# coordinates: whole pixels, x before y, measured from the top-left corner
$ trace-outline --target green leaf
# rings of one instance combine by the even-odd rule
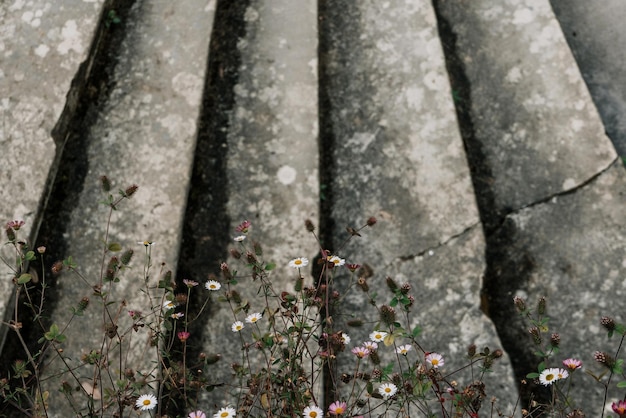
[[[112,252],[118,252],[122,250],[122,246],[118,243],[110,243],[108,246],[108,250]]]
[[[25,274],[27,273],[23,274],[17,279],[17,283],[21,285],[21,284],[25,284],[31,281],[32,277],[30,274]]]
[[[532,373],[528,373],[526,376],[526,378],[530,379],[534,379],[539,377],[541,375],[538,373],[534,372]]]
[[[32,251],[28,251],[25,255],[25,259],[29,261],[31,261],[35,260],[35,255],[34,251],[30,250]]]
[[[390,305],[391,307],[395,307],[398,303],[398,301],[397,297],[395,297],[391,300]]]
[[[617,383],[617,387],[620,388],[626,388],[626,381],[619,381],[621,382]]]
[[[275,269],[276,265],[275,263],[268,263],[265,267],[265,269],[266,271],[270,271],[274,269]]]

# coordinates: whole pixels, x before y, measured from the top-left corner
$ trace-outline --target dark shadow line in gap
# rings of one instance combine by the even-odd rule
[[[439,35],[442,45],[460,132],[464,145],[477,204],[485,238],[485,259],[486,265],[481,293],[481,309],[493,322],[503,347],[509,355],[516,381],[523,382],[528,371],[533,369],[537,359],[532,352],[530,344],[521,344],[528,336],[513,303],[513,298],[516,290],[529,280],[534,264],[517,237],[517,231],[513,223],[506,220],[507,211],[497,206],[495,195],[492,185],[493,177],[481,140],[477,138],[472,116],[472,88],[457,43],[457,37],[450,23],[442,11],[441,0],[433,0],[433,5],[436,15]],[[536,396],[544,391],[538,390],[533,383],[522,387],[521,394],[522,405],[526,405],[530,401],[531,391],[535,391],[535,400],[543,401]]]
[[[183,224],[183,230],[176,275],[177,288],[184,288],[183,279],[191,279],[203,285],[211,273],[220,274],[220,264],[228,258],[227,248],[231,241],[230,230],[230,219],[227,212],[228,192],[227,162],[229,118],[235,103],[234,88],[238,81],[241,57],[236,43],[247,34],[244,16],[251,0],[221,0],[217,2],[212,30],[200,113],[198,118],[196,143],[193,166]],[[206,341],[209,337],[206,326],[214,312],[209,304],[196,320],[190,324],[189,331],[197,341]],[[191,292],[188,316],[193,319],[198,314],[206,295],[201,292]],[[173,416],[188,413],[184,410],[185,402],[177,399],[169,404],[167,412]],[[206,347],[187,345],[187,358],[195,360]],[[182,346],[177,340],[172,355],[172,361],[181,361]],[[219,342],[215,341],[214,348],[220,350]]]

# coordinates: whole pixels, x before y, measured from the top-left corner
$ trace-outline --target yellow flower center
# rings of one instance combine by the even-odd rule
[[[309,414],[309,417],[314,418],[318,417],[317,416],[317,412],[313,411],[312,410]]]
[[[385,389],[384,387],[384,391],[387,393],[390,393],[391,392],[391,388],[390,387],[386,387]]]
[[[344,408],[342,407],[337,407],[335,410],[337,414],[342,414],[344,412]]]
[[[229,413],[225,411],[226,412],[222,412],[220,416],[223,417],[228,417],[229,415]]]
[[[439,363],[440,362],[436,359],[432,359],[431,362],[431,363],[433,366],[437,366]]]
[[[143,399],[143,404],[147,406],[148,405],[150,405],[151,401],[149,399],[145,399],[144,401]]]
[[[300,260],[296,260],[295,259],[294,264],[299,265],[303,264],[302,263],[302,261]]]
[[[546,380],[549,381],[553,380],[555,376],[552,374],[547,374],[546,376]]]

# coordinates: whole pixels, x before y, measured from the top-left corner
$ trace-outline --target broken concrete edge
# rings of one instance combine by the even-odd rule
[[[114,30],[119,29],[111,20],[111,11],[115,12],[116,16],[125,17],[135,1],[113,0],[105,0],[92,39],[86,59],[80,65],[71,83],[70,89],[67,94],[65,107],[59,119],[50,133],[56,145],[55,154],[31,224],[27,242],[36,245],[43,219],[43,215],[47,207],[59,169],[64,149],[70,134],[81,125],[87,109],[86,102],[93,100],[93,92],[89,90],[91,86],[100,85],[102,80],[107,78],[107,74],[97,73],[95,69],[98,60],[109,59],[110,45],[111,38]],[[0,353],[4,352],[7,336],[9,330],[8,326],[0,326]],[[8,324],[14,314],[14,310],[8,308],[4,313],[3,321]],[[16,304],[16,294],[12,291],[6,306],[10,307]],[[26,261],[25,270],[29,270],[29,265]]]

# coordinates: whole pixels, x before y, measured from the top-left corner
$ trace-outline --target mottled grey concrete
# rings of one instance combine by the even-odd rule
[[[270,279],[274,292],[292,291],[298,272],[287,265],[295,257],[312,257],[318,250],[315,240],[304,228],[304,219],[319,219],[317,96],[317,26],[315,1],[297,2],[289,0],[252,1],[244,14],[246,36],[239,40],[237,53],[241,56],[238,84],[234,87],[235,102],[230,119],[227,160],[228,198],[227,210],[233,237],[242,234],[234,230],[243,220],[250,220],[252,224],[248,237],[241,245],[233,241],[230,246],[244,252],[244,260],[238,262],[231,258],[228,263],[239,272],[238,285],[234,287],[250,304],[250,312],[264,312],[266,302],[260,291],[260,281],[253,282],[249,270],[245,269],[245,251],[253,251],[253,242],[258,242],[264,249],[262,260],[276,263],[276,269],[271,272]],[[234,320],[245,321],[244,311],[234,315],[226,303],[212,304],[212,314],[206,325],[206,351],[222,353],[222,360],[211,368],[212,380],[236,385],[237,381],[231,381],[231,362],[242,363],[241,338],[230,330]],[[206,405],[236,404],[236,389],[230,399],[222,389],[207,394]],[[258,350],[251,350],[252,372],[264,366]],[[253,343],[252,332],[257,332],[247,323],[241,335],[246,343]],[[267,331],[267,315],[258,323],[262,332]],[[270,309],[277,309],[279,300],[270,297]],[[310,285],[309,266],[301,272]]]
[[[581,358],[591,370],[596,370],[591,354],[603,343],[598,323],[604,307],[619,306],[621,282],[609,279],[621,277],[624,233],[622,210],[623,170],[616,162],[616,155],[548,1],[515,0],[495,4],[489,1],[456,2],[438,1],[438,10],[454,37],[454,46],[470,95],[464,104],[472,124],[467,143],[482,171],[491,177],[482,179],[479,193],[490,198],[480,200],[483,215],[492,219],[487,238],[486,307],[510,353],[520,380],[539,363],[525,326],[521,323],[512,304],[514,295],[527,296],[532,307],[541,295],[549,298],[550,331],[561,332],[561,352],[549,361],[549,366],[560,366],[563,359],[572,356]],[[577,376],[569,395],[588,414],[598,416],[603,406],[600,391],[586,375]],[[541,402],[549,399],[548,392],[538,390],[535,396]]]
[[[327,108],[323,108],[321,133],[332,140],[331,192],[334,252],[349,262],[370,264],[375,274],[369,280],[371,291],[377,293],[377,304],[388,304],[391,298],[385,287],[385,276],[411,283],[416,300],[408,325],[411,329],[418,324],[425,330],[419,341],[424,349],[445,355],[448,372],[465,364],[464,352],[471,342],[499,349],[501,344],[491,323],[480,311],[479,295],[484,264],[484,242],[463,145],[459,132],[433,9],[428,1],[408,1],[401,4],[372,2],[358,3],[347,1],[328,3],[321,18],[322,54],[322,96],[327,98]],[[357,289],[341,303],[333,317],[337,328],[349,333],[355,346],[365,341],[378,322],[377,312]],[[487,382],[490,394],[500,398],[499,405],[507,411],[518,397],[510,388],[515,386],[509,361],[505,356],[497,366],[497,383]],[[369,216],[376,216],[379,223],[343,247],[339,246],[347,236],[346,226],[360,227]],[[354,356],[348,353],[338,358],[341,371],[348,372],[353,367]],[[333,281],[344,289],[349,276],[342,267]],[[345,321],[360,318],[366,321],[362,328],[348,328]],[[461,385],[470,383],[468,373],[453,377]],[[423,353],[412,352],[412,359],[423,360]]]
[[[626,179],[622,163],[618,161],[605,172],[585,186],[573,193],[553,197],[549,201],[524,209],[509,216],[493,238],[495,263],[497,267],[492,278],[496,292],[493,301],[502,304],[493,309],[496,319],[502,319],[507,325],[502,331],[504,340],[517,341],[518,347],[531,351],[532,343],[526,329],[531,325],[521,321],[510,308],[513,295],[525,298],[528,307],[534,311],[538,298],[544,295],[547,299],[547,311],[549,332],[542,336],[545,342],[553,331],[561,334],[560,352],[549,361],[548,367],[561,367],[561,361],[569,357],[581,359],[585,369],[599,375],[603,368],[593,359],[593,353],[597,350],[614,354],[619,344],[619,337],[607,340],[606,331],[600,324],[600,318],[606,314],[623,323],[622,302],[626,293],[626,285],[623,278],[626,273],[625,241],[626,231],[626,216],[624,212]],[[604,388],[583,372],[574,376],[569,394],[575,406],[581,407],[588,416],[599,416],[603,404]],[[616,400],[622,398],[622,392],[612,383],[609,388],[609,399]],[[535,363],[529,362],[529,371],[539,363],[539,358],[528,355]]]
[[[438,2],[441,15],[449,24],[456,37],[456,48],[471,90],[470,112],[476,140],[482,148],[484,159],[482,163],[491,169],[492,204],[499,213],[517,209],[556,193],[575,188],[599,171],[606,168],[616,157],[615,150],[604,134],[604,128],[548,1],[526,0],[510,0],[495,4],[491,1],[462,2],[442,0]]]
[[[38,206],[45,197],[46,182],[55,157],[55,146],[51,132],[65,105],[65,97],[81,62],[86,58],[90,42],[98,21],[103,0],[90,1],[72,0],[57,4],[16,0],[0,3],[0,108],[2,122],[0,126],[0,146],[2,157],[0,171],[0,225],[14,219],[24,220],[27,224],[20,230],[20,238],[26,240],[35,239],[38,227]],[[0,317],[4,318],[9,297],[15,291],[11,279],[15,275],[4,263],[0,263]],[[0,327],[0,350],[3,344],[6,327]],[[3,248],[0,252],[5,259],[13,260],[13,256]],[[4,240],[4,226],[2,232]]]
[[[608,0],[598,4],[586,1],[564,1],[552,0],[551,4],[555,14],[558,19],[566,39],[603,121],[607,133],[613,142],[618,153],[622,156],[626,155],[626,81],[626,75],[623,70],[626,59],[626,50],[622,47],[626,42],[626,31],[623,23],[626,16],[626,8],[624,2],[617,0]]]
[[[127,310],[136,310],[144,313],[151,322],[151,303],[142,291],[146,288],[142,279],[145,246],[136,243],[145,240],[157,242],[152,248],[152,268],[148,283],[158,313],[161,306],[161,292],[153,289],[157,284],[162,270],[171,269],[175,271],[182,223],[195,142],[196,124],[205,72],[215,2],[194,0],[174,4],[167,1],[136,4],[126,22],[126,36],[118,53],[119,61],[112,76],[114,87],[88,132],[86,155],[89,169],[78,202],[71,213],[65,238],[68,244],[67,256],[72,256],[83,276],[92,284],[96,284],[100,277],[108,209],[99,202],[103,199],[98,179],[104,173],[114,181],[113,193],[134,183],[139,185],[138,191],[113,214],[108,239],[136,251],[132,269],[121,272],[121,281],[108,290],[110,299],[118,303],[108,308],[119,313],[118,333],[126,333],[131,323]],[[84,317],[74,319],[66,334],[65,354],[71,358],[70,365],[80,362],[81,354],[100,347],[106,339],[102,325],[102,311],[89,285],[84,284],[70,272],[63,272],[56,281],[59,296],[58,309],[51,315],[54,322],[64,324],[70,318],[69,306],[75,306],[82,296],[91,296],[92,302]],[[148,345],[150,334],[147,327],[131,337],[127,334],[125,341],[133,346],[125,355],[125,364],[139,372],[154,374],[156,351]],[[59,416],[66,416],[70,413],[61,407],[62,400],[55,387],[50,387],[52,411]],[[88,383],[94,371],[84,368],[76,372]],[[56,360],[47,368],[49,374],[64,366]],[[107,261],[113,254],[109,252],[103,257]],[[123,300],[127,301],[125,306],[118,304]],[[85,328],[93,331],[86,335]]]

